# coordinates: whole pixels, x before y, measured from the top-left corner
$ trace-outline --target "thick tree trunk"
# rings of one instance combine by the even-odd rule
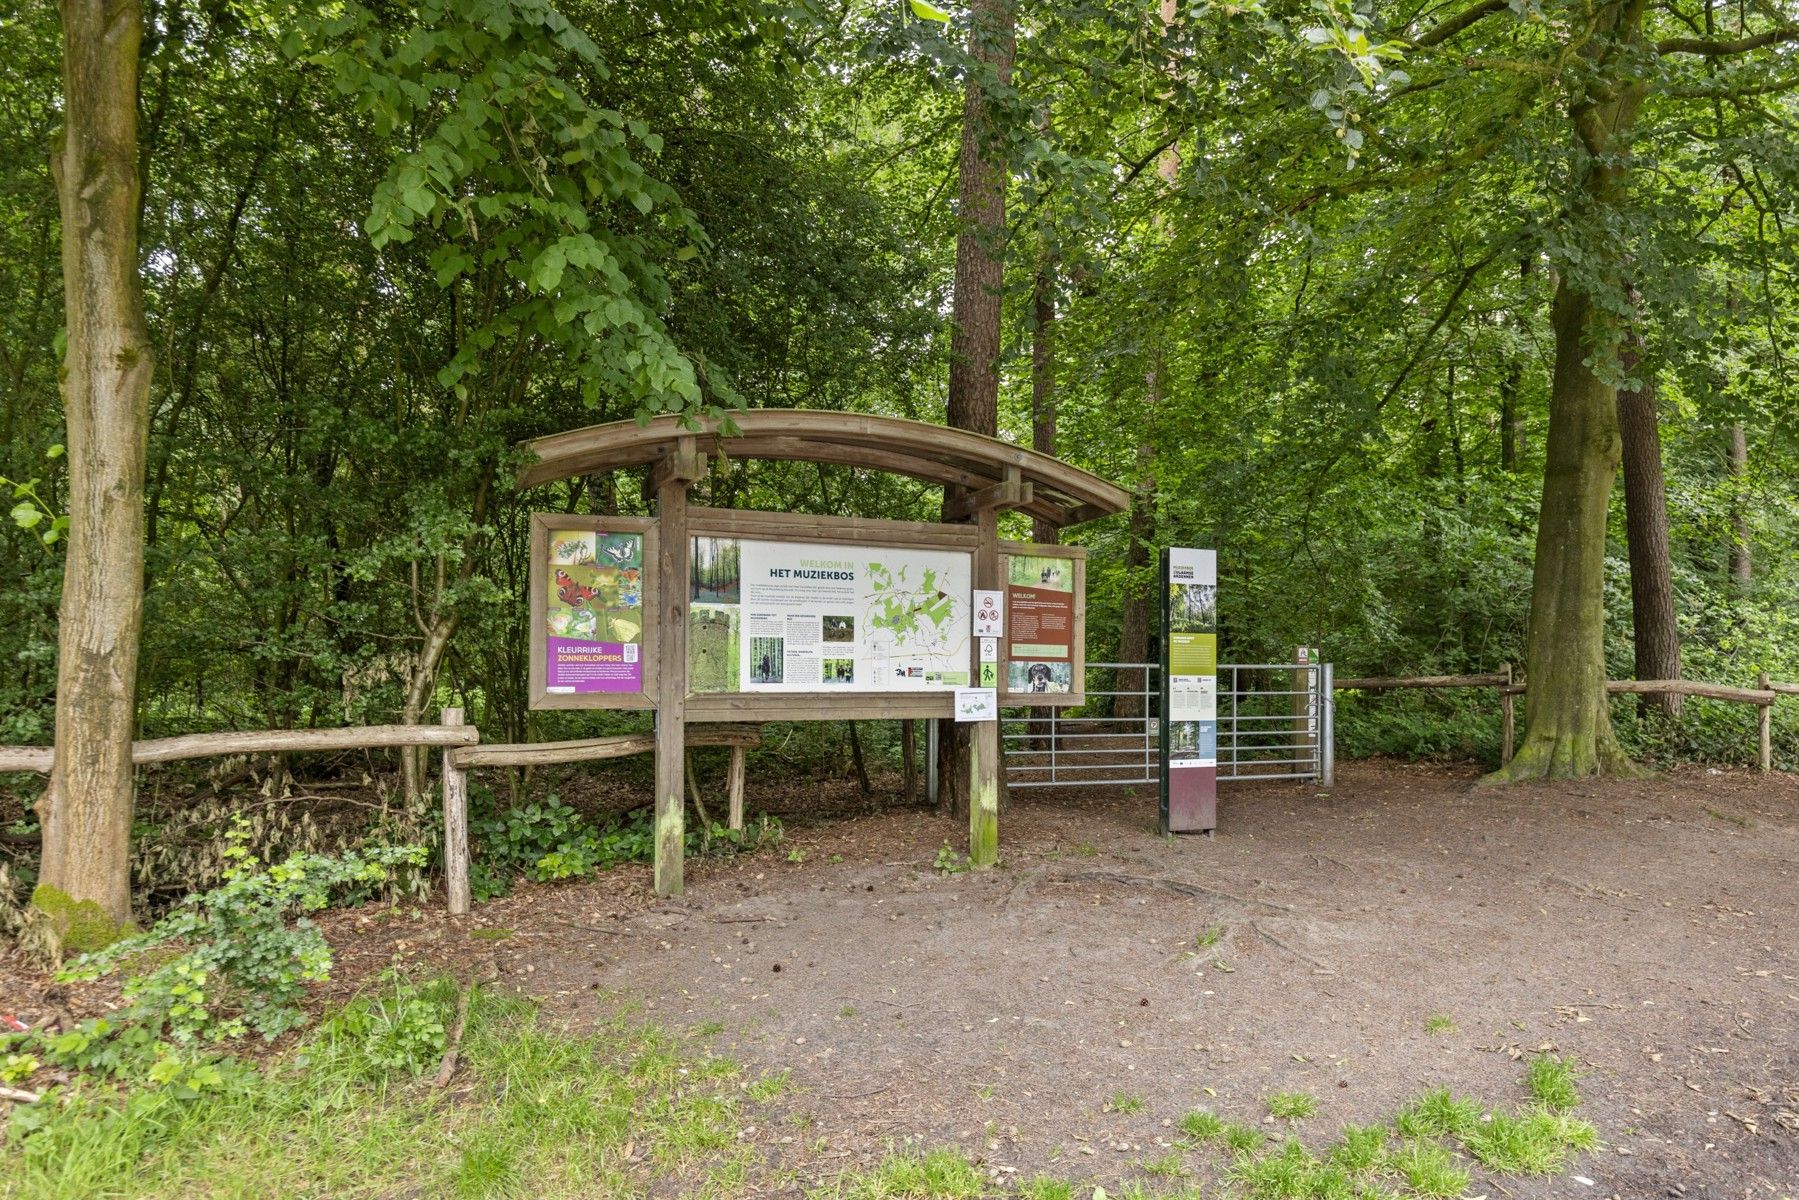
[[[1633,770],[1615,738],[1609,713],[1604,648],[1603,583],[1609,501],[1621,454],[1615,391],[1589,367],[1586,333],[1591,301],[1563,281],[1558,284],[1553,313],[1556,348],[1544,482],[1537,537],[1527,657],[1527,725],[1520,749],[1498,776],[1503,779],[1567,778]]]
[[[997,435],[998,359],[1000,355],[1005,223],[1005,171],[982,80],[972,77],[967,84],[959,165],[958,205],[960,220],[953,290],[951,346],[946,417],[950,426],[992,436]],[[991,66],[1001,84],[1009,83],[1015,43],[1015,15],[1010,0],[977,0],[971,11],[970,54]],[[943,812],[967,815],[970,742],[967,728],[946,722],[939,740],[939,805]],[[954,501],[953,489],[945,488],[945,507]]]
[[[1679,678],[1681,670],[1679,637],[1675,616],[1667,510],[1654,377],[1645,377],[1640,388],[1625,388],[1616,393],[1625,489],[1626,526],[1631,578],[1636,678],[1646,680]],[[1674,693],[1639,697],[1643,710],[1654,707],[1670,716],[1680,715],[1682,697]],[[1626,376],[1640,368],[1642,337],[1638,333],[1621,357]]]
[[[1555,350],[1544,480],[1537,535],[1527,653],[1527,725],[1518,753],[1492,778],[1497,781],[1638,773],[1617,742],[1610,717],[1604,646],[1604,572],[1609,503],[1621,457],[1616,390],[1593,370],[1592,336],[1601,326],[1590,295],[1594,286],[1625,288],[1624,262],[1588,258],[1577,281],[1564,272],[1558,280],[1552,310]],[[1604,6],[1598,17],[1602,31],[1613,36],[1589,43],[1583,53],[1596,63],[1590,93],[1573,99],[1568,114],[1584,163],[1573,201],[1575,217],[1593,228],[1620,225],[1629,201],[1629,158],[1634,120],[1648,86],[1626,75],[1621,50],[1640,43],[1645,0],[1625,0]]]
[[[152,357],[138,276],[138,198],[137,96],[141,11],[135,0],[63,0],[65,122],[53,161],[61,213],[67,347],[63,376],[70,477],[67,555],[60,614],[54,769],[40,808],[44,834],[41,876],[32,901],[47,914],[64,950],[86,950],[113,940],[130,921],[130,834],[134,797],[131,745],[135,724],[135,688],[142,618],[144,487]]]
[[[1747,586],[1752,580],[1752,563],[1744,479],[1747,473],[1747,444],[1743,426],[1733,425],[1728,432],[1728,467],[1734,486],[1731,511],[1732,538],[1729,555],[1729,571],[1731,579],[1740,585]]]

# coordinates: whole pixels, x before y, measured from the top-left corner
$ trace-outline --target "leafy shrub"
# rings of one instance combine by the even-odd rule
[[[242,826],[229,835],[227,881],[220,887],[185,900],[149,930],[72,961],[59,975],[63,980],[89,980],[126,970],[122,1010],[51,1036],[36,1032],[0,1039],[0,1052],[26,1048],[58,1066],[114,1074],[145,1068],[151,1082],[213,1087],[223,1078],[198,1048],[255,1032],[269,1040],[305,1021],[299,1003],[308,982],[326,979],[333,959],[322,933],[306,916],[333,901],[361,900],[392,880],[394,867],[422,865],[425,851],[412,847],[377,848],[336,857],[300,854],[266,868],[244,850]]]
[[[623,862],[645,862],[653,860],[655,839],[652,817],[646,809],[616,818],[598,827],[553,794],[542,801],[470,821],[477,854],[471,868],[471,889],[475,899],[484,900],[507,893],[518,878],[550,882],[582,877]],[[778,843],[782,835],[779,820],[764,816],[746,831],[738,832],[714,823],[710,828],[688,828],[684,837],[687,854],[750,852],[765,843]]]
[[[323,1022],[316,1042],[318,1056],[354,1065],[357,1077],[376,1078],[388,1074],[419,1075],[437,1063],[444,1051],[448,1035],[446,1021],[454,996],[453,985],[446,979],[421,987],[391,974],[385,978],[389,990],[377,995],[359,995]]]

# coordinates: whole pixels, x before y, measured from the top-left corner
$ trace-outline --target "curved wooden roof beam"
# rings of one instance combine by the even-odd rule
[[[661,417],[641,426],[634,421],[613,422],[555,434],[526,443],[538,460],[520,473],[520,486],[532,486],[568,476],[656,462],[678,453],[683,439],[707,454],[836,464],[902,474],[941,486],[980,490],[1011,477],[1033,485],[1033,499],[1020,509],[1059,524],[1075,524],[1125,510],[1131,501],[1128,491],[1047,455],[974,433],[897,418],[820,410],[754,409],[735,415],[740,437],[719,437],[715,422],[701,422],[698,429],[684,428],[677,417]]]

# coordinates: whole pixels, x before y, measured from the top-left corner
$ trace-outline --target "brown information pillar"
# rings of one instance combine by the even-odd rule
[[[690,438],[682,438],[675,454],[658,466],[655,476],[658,518],[657,594],[661,608],[659,615],[658,678],[655,685],[656,706],[654,890],[658,896],[676,896],[683,892],[685,702],[688,690],[687,651],[690,540],[687,532],[688,486],[703,473],[704,461]]]
[[[991,866],[997,861],[1000,773],[1000,724],[995,711],[995,720],[973,723],[971,731],[969,806],[970,818],[970,862],[977,867]],[[975,516],[978,540],[974,558],[973,587],[980,590],[1002,590],[1004,586],[997,528],[999,511],[993,507],[984,507]],[[978,683],[980,670],[979,638],[972,638],[970,685]]]

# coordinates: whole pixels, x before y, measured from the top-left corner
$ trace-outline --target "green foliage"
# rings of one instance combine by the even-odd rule
[[[81,1066],[115,1068],[124,1063],[110,1048],[123,1039],[141,1044],[166,1038],[183,1047],[219,1042],[254,1032],[269,1040],[305,1020],[299,1003],[307,983],[327,978],[332,954],[320,930],[305,916],[333,902],[360,901],[393,882],[397,870],[424,864],[424,851],[409,847],[375,848],[340,856],[298,855],[266,867],[247,858],[240,848],[223,886],[187,899],[144,933],[113,942],[103,950],[74,959],[61,973],[64,978],[84,981],[125,971],[124,1008],[110,1019],[91,1020],[54,1048],[54,1059]]]
[[[518,877],[544,883],[582,877],[624,862],[652,862],[655,840],[651,815],[641,810],[596,826],[552,793],[545,800],[504,811],[471,816],[471,834],[476,848],[471,871],[471,892],[479,901],[506,894]],[[716,824],[709,829],[689,828],[684,835],[688,854],[751,852],[780,842],[783,833],[779,820],[765,815],[740,833]],[[491,793],[476,796],[486,807],[493,804]]]
[[[971,869],[971,863],[966,855],[953,849],[947,838],[937,851],[932,865],[934,870],[941,875],[946,876],[965,872]]]
[[[539,1021],[531,1003],[478,989],[470,995],[457,1075],[458,1103],[449,1104],[429,1085],[461,988],[451,979],[417,984],[392,978],[327,1018],[289,1053],[256,1070],[224,1063],[211,1087],[121,1086],[90,1081],[39,1104],[14,1106],[6,1144],[8,1170],[0,1190],[20,1200],[99,1195],[181,1198],[214,1194],[333,1195],[419,1191],[433,1194],[619,1195],[644,1182],[620,1165],[632,1146],[647,1148],[641,1170],[667,1190],[729,1194],[750,1153],[734,1139],[741,1122],[734,1063],[686,1053],[663,1032],[616,1014],[580,1037]]]
[[[380,993],[359,995],[321,1022],[317,1036],[312,1039],[316,1054],[358,1066],[369,1079],[389,1075],[416,1076],[437,1065],[445,1048],[449,1015],[455,1004],[455,984],[442,978],[422,988],[396,976],[390,976]]]

